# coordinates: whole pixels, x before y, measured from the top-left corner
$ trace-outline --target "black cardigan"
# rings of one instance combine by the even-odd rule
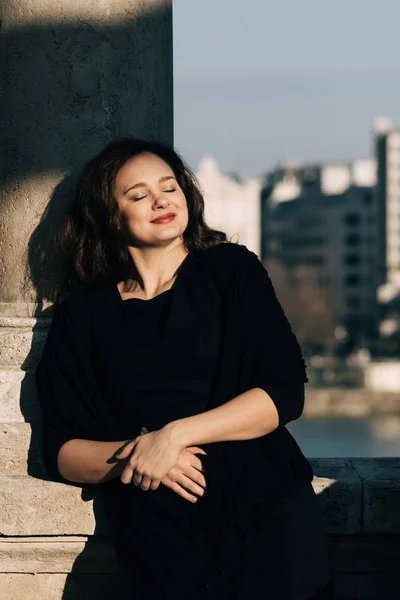
[[[195,290],[200,281],[217,285],[222,301],[222,343],[217,372],[207,407],[213,408],[254,387],[261,387],[272,397],[279,415],[279,427],[271,433],[256,439],[213,443],[206,446],[207,455],[201,456],[213,496],[207,503],[199,503],[204,524],[215,540],[215,552],[219,552],[220,539],[230,535],[238,536],[245,550],[247,541],[247,522],[259,527],[268,516],[268,508],[294,487],[312,481],[312,468],[284,425],[301,415],[304,401],[304,383],[308,381],[300,348],[274,292],[270,278],[258,257],[244,246],[227,242],[203,252],[192,252],[191,262],[186,261],[177,278],[186,277]],[[57,455],[62,444],[73,438],[113,441],[122,439],[117,422],[110,405],[106,403],[97,385],[91,360],[91,304],[92,292],[78,292],[66,299],[55,313],[43,356],[37,368],[36,379],[40,402],[43,409],[43,436],[44,458],[51,474],[60,479],[57,467]],[[73,371],[79,373],[79,379],[72,380],[68,374]],[[111,481],[108,489],[116,488]],[[229,578],[229,572],[220,575]]]

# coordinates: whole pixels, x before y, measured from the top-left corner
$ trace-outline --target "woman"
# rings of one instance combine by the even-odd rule
[[[174,151],[163,144],[138,140],[113,141],[85,167],[79,182],[76,196],[65,222],[64,235],[68,258],[67,272],[36,379],[44,417],[43,453],[50,473],[65,482],[104,483],[117,556],[132,579],[136,598],[154,600],[215,599],[243,600],[260,598],[298,600],[331,598],[331,575],[327,546],[319,523],[318,502],[311,486],[312,469],[284,425],[301,415],[304,399],[305,367],[297,341],[275,296],[271,281],[257,256],[242,245],[228,242],[224,233],[210,229],[204,221],[204,201],[193,174]]]

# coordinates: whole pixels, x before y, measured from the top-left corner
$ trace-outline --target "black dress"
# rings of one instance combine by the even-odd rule
[[[210,408],[209,400],[220,365],[223,334],[223,304],[217,288],[204,275],[204,264],[217,250],[209,250],[206,257],[188,255],[182,265],[174,287],[149,300],[134,298],[123,301],[114,283],[86,294],[84,304],[89,313],[90,326],[79,347],[71,347],[68,342],[82,302],[78,295],[55,317],[43,357],[37,372],[37,382],[45,418],[45,456],[54,473],[57,450],[70,437],[118,440],[128,439],[138,435],[139,427],[155,430],[176,419],[200,413]],[[117,553],[124,568],[131,575],[136,598],[141,600],[228,599],[244,600],[273,599],[304,600],[312,598],[330,598],[330,567],[327,546],[320,525],[318,503],[310,483],[310,472],[303,466],[304,475],[297,478],[296,484],[289,485],[267,505],[256,507],[257,514],[238,510],[227,528],[220,527],[226,515],[212,512],[224,467],[220,444],[203,445],[207,456],[199,455],[206,469],[207,491],[194,505],[164,486],[146,492],[133,485],[127,486],[116,480],[106,484],[109,514]],[[50,397],[60,393],[65,384],[69,386],[69,398],[86,392],[102,398],[104,408],[94,402],[79,416],[73,432],[58,399],[58,409]],[[280,404],[303,393],[303,383],[289,381],[283,384],[261,386]],[[85,420],[109,423],[108,436],[85,435]],[[86,360],[93,372],[82,374]],[[195,276],[202,285],[190,285]],[[246,529],[246,540],[240,536]],[[81,384],[84,377],[92,379]]]

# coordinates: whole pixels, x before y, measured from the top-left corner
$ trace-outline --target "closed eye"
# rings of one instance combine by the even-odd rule
[[[140,200],[146,197],[147,195],[146,193],[145,195],[138,197],[133,197],[130,199],[135,200]],[[175,187],[174,189],[164,190],[164,193],[170,193],[176,191]]]

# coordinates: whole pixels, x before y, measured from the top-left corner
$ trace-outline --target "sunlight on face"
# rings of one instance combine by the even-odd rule
[[[118,172],[115,183],[115,198],[119,208],[121,219],[121,227],[133,245],[158,245],[169,242],[182,236],[188,224],[188,212],[186,198],[178,183],[170,166],[162,158],[150,153],[144,153],[129,160]],[[169,213],[174,213],[175,217],[171,220],[163,223],[156,223],[154,220]]]

